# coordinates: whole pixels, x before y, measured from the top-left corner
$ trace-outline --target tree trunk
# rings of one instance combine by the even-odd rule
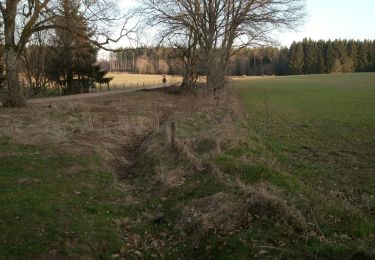
[[[193,87],[193,83],[190,78],[186,77],[184,77],[182,83],[180,87],[181,87],[181,91],[184,93],[188,93],[192,91]]]
[[[66,94],[71,95],[69,94],[74,94],[73,83],[73,72],[71,66],[69,66],[67,70],[66,79]]]
[[[19,80],[19,65],[20,61],[16,51],[12,47],[8,47],[6,50],[5,60],[6,66],[6,80],[9,93],[3,102],[3,105],[13,107],[20,107],[25,105],[25,97],[22,91],[22,87]]]
[[[213,91],[214,95],[216,95],[216,91],[219,89],[223,88],[225,85],[225,77],[226,73],[225,72],[220,70],[216,70],[211,73],[208,73],[207,76],[207,88],[212,91]]]
[[[192,66],[195,66],[189,61],[185,63],[185,69],[181,86],[181,91],[184,93],[188,93],[192,91],[193,90],[194,80],[194,75]]]
[[[25,103],[25,98],[23,95],[22,90],[19,79],[19,70],[20,58],[17,46],[15,42],[16,14],[18,1],[9,2],[9,4],[7,0],[7,5],[6,14],[4,17],[4,33],[5,53],[6,75],[6,80],[8,91],[9,91],[7,96],[3,97],[3,105],[7,106],[16,107],[22,107]]]
[[[216,94],[216,90],[224,87],[225,83],[225,78],[227,70],[227,59],[222,52],[218,51],[208,55],[206,66],[207,70],[207,86],[209,90],[213,90]]]

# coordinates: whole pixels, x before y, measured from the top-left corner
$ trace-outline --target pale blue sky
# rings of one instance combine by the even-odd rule
[[[311,38],[316,40],[323,39],[327,40],[339,38],[346,39],[375,39],[375,0],[306,0],[306,7],[307,15],[305,23],[295,32],[285,32],[279,33],[275,32],[275,38],[283,45],[289,46],[294,41],[299,41],[305,38]],[[119,0],[119,5],[121,9],[125,9],[135,5],[136,0]]]
[[[307,0],[306,5],[307,17],[304,25],[299,28],[297,32],[289,33],[282,33],[278,38],[283,45],[288,45],[292,42],[301,40],[306,37],[310,37],[315,40],[322,39],[334,39],[338,38],[347,39],[375,39],[375,0]]]

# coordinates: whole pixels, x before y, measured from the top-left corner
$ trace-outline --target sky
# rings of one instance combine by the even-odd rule
[[[278,37],[279,42],[283,45],[289,46],[294,41],[299,41],[305,38],[311,38],[315,40],[324,39],[324,40],[333,39],[358,39],[362,40],[367,39],[375,39],[375,0],[307,0],[306,5],[307,16],[304,24],[295,32],[280,33]]]
[[[325,39],[323,40],[334,39],[357,39],[361,40],[366,39],[375,39],[375,0],[305,0],[307,15],[305,19],[305,23],[293,32],[275,32],[275,39],[279,42],[281,46],[289,46],[294,41],[300,41],[304,38],[310,38],[314,40]],[[125,10],[128,8],[136,5],[136,0],[119,0],[118,4],[120,8]]]

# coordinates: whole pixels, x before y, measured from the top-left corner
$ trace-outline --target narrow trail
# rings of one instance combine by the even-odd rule
[[[62,101],[67,101],[84,99],[101,97],[105,96],[118,95],[116,94],[130,93],[143,90],[153,89],[160,88],[160,86],[152,86],[148,87],[140,87],[130,88],[119,90],[118,90],[103,92],[88,93],[80,94],[65,96],[52,97],[38,98],[33,98],[28,100],[29,105],[30,104],[37,104],[50,103]]]

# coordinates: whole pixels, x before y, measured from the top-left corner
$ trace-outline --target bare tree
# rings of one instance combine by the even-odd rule
[[[49,55],[49,48],[46,43],[46,40],[39,31],[33,38],[23,53],[22,58],[22,71],[21,73],[24,79],[26,80],[27,86],[30,90],[30,96],[39,94],[42,90],[46,89],[48,83],[48,79],[46,73],[47,59]]]
[[[149,24],[160,28],[160,36],[162,41],[171,40],[178,42],[183,42],[188,54],[193,55],[198,55],[205,65],[208,86],[212,89],[220,88],[224,85],[224,81],[230,57],[244,47],[260,45],[274,42],[270,34],[277,29],[294,29],[304,18],[304,0],[141,0],[143,5],[142,10],[146,12]],[[199,59],[186,56],[194,62]]]
[[[0,22],[4,23],[5,62],[6,64],[6,79],[8,94],[3,101],[4,105],[20,107],[25,103],[24,97],[19,79],[21,57],[32,35],[38,32],[54,29],[58,26],[63,29],[72,31],[72,28],[66,28],[62,25],[58,25],[55,21],[61,0],[0,0]],[[69,0],[80,4],[80,12],[86,21],[96,33],[94,38],[89,39],[97,46],[108,50],[108,44],[119,41],[124,36],[129,36],[132,32],[132,28],[126,28],[125,26],[130,18],[119,16],[114,3],[109,0]],[[113,28],[114,25],[120,21],[124,24],[118,36],[114,37],[112,30],[107,28]]]

